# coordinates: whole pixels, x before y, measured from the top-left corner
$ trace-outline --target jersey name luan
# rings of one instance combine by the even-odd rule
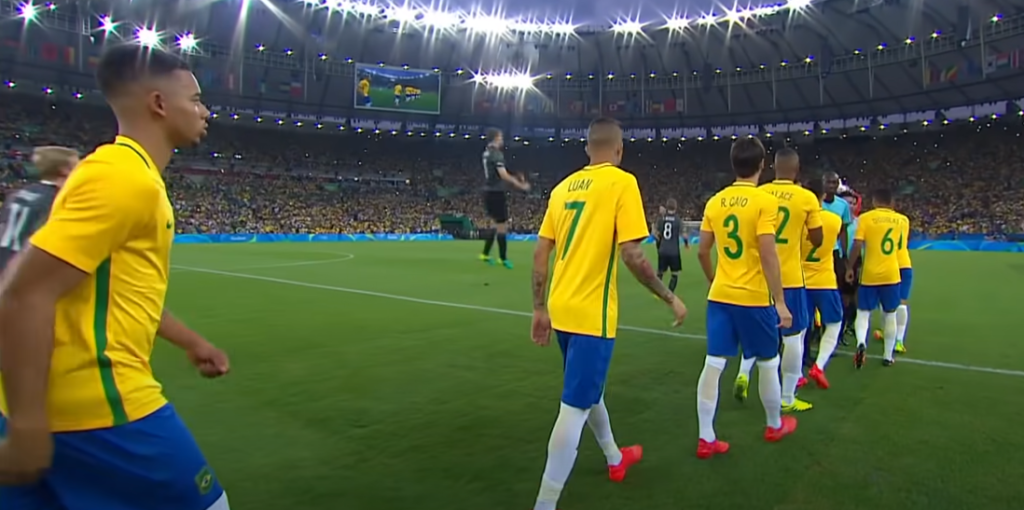
[[[680,251],[681,220],[675,214],[667,214],[659,220],[656,226],[656,234],[659,238],[658,252],[662,255],[667,255],[671,256],[678,255]]]
[[[820,210],[820,203],[813,193],[789,180],[776,180],[759,187],[778,199],[779,205],[776,227],[776,244],[780,265],[782,283],[784,288],[799,288],[805,286],[802,264],[803,258],[802,246],[807,230],[821,227]]]
[[[776,220],[779,208],[778,199],[749,183],[737,182],[720,191],[706,203],[700,231],[714,233],[717,255],[717,264],[714,278],[707,300],[722,303],[756,307],[771,305],[770,293],[761,263],[758,241],[760,235],[774,235],[776,231]]]
[[[549,293],[548,308],[553,328],[564,332],[608,338],[616,336],[618,310],[617,279],[619,243],[645,239],[649,235],[638,185],[635,177],[610,163],[585,167],[566,178],[552,190],[539,233],[540,237],[555,241],[553,273]]]
[[[842,218],[829,210],[821,209],[820,214],[823,241],[820,246],[814,247],[808,239],[804,239],[802,248],[804,259],[802,264],[805,280],[806,289],[834,290],[838,288],[834,264],[834,245],[839,236],[842,226]]]
[[[888,208],[876,208],[864,214],[859,217],[855,239],[864,243],[864,260],[861,279],[861,285],[885,285],[898,284],[901,280],[898,256],[900,238],[904,226],[899,214]]]
[[[2,211],[0,211],[0,270],[6,267],[14,256],[28,245],[29,239],[34,232],[45,222],[48,217],[59,188],[53,184],[45,183],[34,183],[8,196],[4,202]]]

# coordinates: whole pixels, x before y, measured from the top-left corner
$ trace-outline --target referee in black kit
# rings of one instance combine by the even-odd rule
[[[525,192],[530,190],[530,184],[520,176],[514,176],[506,170],[503,152],[504,145],[503,134],[500,129],[490,128],[486,134],[487,144],[482,156],[483,169],[485,178],[484,203],[486,214],[493,224],[493,228],[480,229],[480,237],[485,240],[483,251],[480,255],[480,260],[491,265],[495,265],[495,260],[489,255],[496,239],[497,240],[501,264],[510,270],[514,265],[507,259],[507,243],[508,199],[507,188],[511,185]]]

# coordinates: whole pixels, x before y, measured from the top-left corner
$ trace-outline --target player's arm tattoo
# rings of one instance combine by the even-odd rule
[[[621,257],[624,263],[637,280],[660,299],[667,303],[672,303],[675,296],[673,292],[668,289],[658,277],[651,265],[644,254],[639,240],[621,243]]]
[[[699,236],[698,259],[709,285],[713,282],[714,276],[714,269],[711,257],[711,251],[714,247],[715,241],[714,232],[701,231]]]
[[[532,287],[533,305],[535,310],[545,310],[550,258],[555,246],[554,241],[540,236],[535,249],[532,276]]]

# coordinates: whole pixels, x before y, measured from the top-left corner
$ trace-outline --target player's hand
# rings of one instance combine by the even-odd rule
[[[550,342],[550,337],[552,328],[549,315],[546,310],[534,310],[531,331],[531,335],[533,342],[539,346],[546,347]]]
[[[855,277],[854,271],[851,269],[847,269],[845,278],[847,283],[851,284],[854,283]]]
[[[23,485],[32,483],[40,479],[52,463],[54,445],[52,435],[48,426],[30,429],[21,429],[8,423],[6,440],[0,441],[0,485]]]
[[[681,299],[677,296],[675,296],[670,304],[675,318],[672,327],[678,327],[683,323],[686,317],[688,312],[687,308]]]
[[[230,363],[227,354],[210,343],[207,342],[195,348],[188,352],[188,358],[204,377],[211,378],[216,378],[227,374],[230,370]]]
[[[779,317],[779,323],[778,327],[781,329],[785,329],[791,327],[793,318],[791,313],[785,303],[779,302],[775,305],[777,313]]]
[[[531,186],[530,183],[523,179],[520,179],[520,189],[525,192],[529,192],[531,190]]]

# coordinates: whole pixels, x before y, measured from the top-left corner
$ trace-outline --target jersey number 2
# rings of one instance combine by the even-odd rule
[[[560,259],[564,260],[568,252],[574,237],[586,203],[582,201],[565,202],[565,210],[573,212],[573,216]]]
[[[21,250],[22,233],[29,215],[29,208],[17,203],[12,203],[10,207],[10,213],[2,235],[0,238],[0,248],[9,249],[16,252]]]
[[[776,244],[788,244],[788,239],[781,237],[790,219],[790,212],[788,208],[780,205],[778,212],[780,220],[776,232]]]

